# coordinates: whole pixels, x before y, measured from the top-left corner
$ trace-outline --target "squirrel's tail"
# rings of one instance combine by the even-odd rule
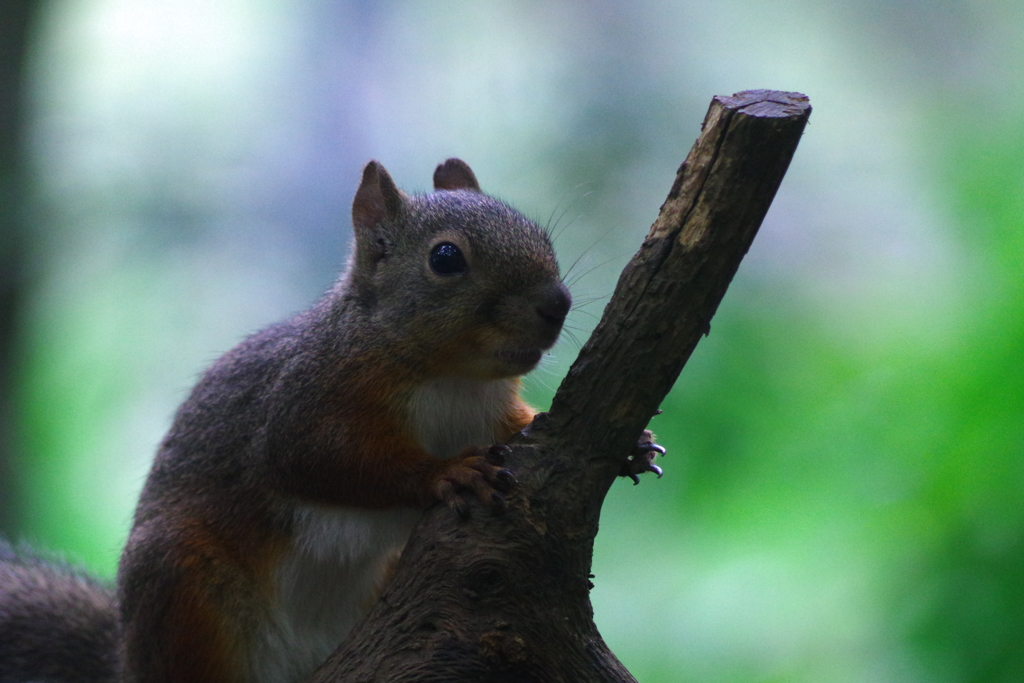
[[[50,561],[13,547],[0,538],[0,683],[18,683],[30,681],[44,681],[58,683],[110,683],[117,678],[117,613],[113,591],[66,564]]]

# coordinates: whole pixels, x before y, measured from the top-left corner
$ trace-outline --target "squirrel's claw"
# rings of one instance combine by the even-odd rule
[[[513,474],[508,469],[501,469],[495,474],[495,478],[493,482],[494,487],[499,491],[503,493],[506,493],[512,490],[518,483]]]
[[[489,447],[484,455],[490,464],[498,466],[504,466],[507,455],[512,452],[509,446],[502,444],[497,444]]]
[[[666,455],[666,449],[660,445],[655,443],[639,443],[636,448],[639,451],[656,451],[660,455]]]
[[[663,469],[653,463],[654,458],[665,454],[667,449],[654,442],[655,436],[650,430],[645,430],[620,471],[619,476],[624,476],[629,478],[633,481],[634,485],[639,484],[639,475],[646,472],[654,472],[660,479],[663,474]]]

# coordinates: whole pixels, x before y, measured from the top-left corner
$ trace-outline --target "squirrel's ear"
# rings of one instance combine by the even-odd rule
[[[435,190],[468,190],[476,192],[481,192],[477,179],[468,164],[457,158],[450,158],[436,167],[433,178]]]
[[[401,212],[406,197],[396,186],[389,174],[379,162],[372,160],[364,168],[360,185],[353,200],[352,215],[353,225],[357,230],[372,228],[385,220],[396,218]]]

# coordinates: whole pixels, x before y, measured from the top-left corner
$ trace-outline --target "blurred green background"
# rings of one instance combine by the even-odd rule
[[[26,38],[5,45],[6,130],[2,203],[2,532],[59,551],[110,578],[151,454],[199,371],[246,334],[305,306],[327,287],[344,260],[350,225],[347,211],[363,162],[377,157],[407,190],[427,190],[434,164],[453,154],[471,162],[484,188],[558,230],[557,246],[578,300],[610,295],[616,275],[643,238],[696,134],[711,97],[754,87],[808,93],[815,111],[780,193],[717,316],[652,426],[668,449],[663,480],[616,484],[606,504],[596,550],[593,600],[598,626],[619,658],[644,682],[1023,681],[1024,661],[1024,4],[1018,0],[789,0],[402,2],[355,0],[7,0],[0,16],[5,35]],[[543,407],[604,305],[603,298],[572,313],[571,332],[528,383],[533,403]]]

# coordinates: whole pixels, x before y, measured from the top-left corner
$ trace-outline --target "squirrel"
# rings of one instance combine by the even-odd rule
[[[504,464],[504,442],[531,422],[536,412],[520,398],[521,376],[532,370],[555,343],[572,304],[546,231],[506,204],[482,193],[471,167],[454,157],[435,168],[433,193],[411,196],[401,192],[378,161],[367,163],[351,209],[355,237],[347,268],[335,285],[310,309],[247,338],[211,366],[179,409],[145,482],[119,567],[113,599],[94,586],[74,583],[76,590],[91,589],[116,610],[117,653],[101,672],[71,680],[119,680],[128,683],[249,683],[303,681],[322,663],[374,602],[422,510],[440,501],[465,518],[467,492],[498,513],[516,480]],[[651,460],[664,451],[647,431],[621,474],[662,473]],[[10,612],[0,568],[0,639]]]

